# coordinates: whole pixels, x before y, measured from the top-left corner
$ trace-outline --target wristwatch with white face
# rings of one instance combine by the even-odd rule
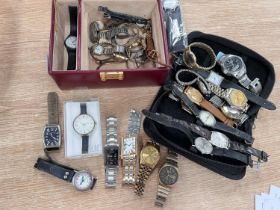
[[[238,79],[239,83],[246,88],[251,90],[253,92],[258,93],[262,90],[262,86],[259,80],[259,78],[255,78],[252,82],[249,78],[247,74],[246,66],[242,58],[238,56],[229,54],[225,55],[224,53],[220,52],[219,52],[217,56],[217,61],[221,66],[221,68],[224,74],[235,78]]]
[[[105,174],[105,183],[106,187],[111,188],[117,187],[116,186],[119,161],[119,147],[117,135],[117,118],[111,116],[107,118],[106,139],[106,144],[104,147],[104,154]]]
[[[137,162],[138,144],[138,137],[140,129],[141,123],[141,113],[134,110],[131,110],[128,122],[128,132],[126,137],[122,139],[122,150],[121,154],[123,170],[123,184],[134,184],[135,182],[135,175]]]
[[[87,104],[85,103],[81,103],[80,105],[81,113],[74,119],[73,126],[74,130],[82,137],[82,154],[86,154],[88,153],[89,141],[89,134],[95,129],[96,125],[96,123],[92,116],[91,117],[88,113],[87,115]]]

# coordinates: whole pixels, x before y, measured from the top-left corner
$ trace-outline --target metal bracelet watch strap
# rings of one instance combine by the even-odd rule
[[[123,163],[124,167],[123,174],[123,183],[126,184],[134,184],[135,182],[136,167],[137,163],[137,158],[136,156],[138,151],[135,151],[135,154],[133,154],[127,155],[123,157]],[[138,137],[141,125],[141,113],[136,111],[132,109],[129,114],[128,125],[127,137],[125,138],[135,138],[136,143],[137,145]]]
[[[154,169],[146,165],[142,164],[140,164],[139,170],[136,183],[135,184],[135,188],[134,190],[136,195],[140,196],[143,195],[144,191],[145,185],[146,182],[153,170]]]
[[[105,157],[105,159],[107,158],[112,158],[117,159],[116,164],[113,163],[116,161],[107,161],[105,160],[105,183],[106,187],[112,188],[116,187],[117,178],[118,170],[118,151],[117,153],[117,157]],[[113,117],[108,117],[107,119],[106,138],[106,143],[105,147],[111,148],[114,148],[118,150],[119,146],[118,144],[117,133],[117,118]],[[110,154],[110,156],[114,155],[115,154]]]
[[[58,94],[55,92],[50,92],[48,95],[47,102],[48,100],[48,124],[55,125],[59,124],[59,116],[58,99]]]
[[[162,183],[161,178],[159,173],[159,178],[160,180],[158,186],[157,193],[155,201],[155,205],[158,206],[162,207],[166,201],[169,193],[171,190],[171,189],[170,185],[169,185]],[[166,158],[165,163],[162,168],[164,168],[166,164],[173,167],[174,168],[178,169],[178,156],[175,152],[168,150],[168,155]],[[168,174],[168,171],[167,174],[165,174],[163,175],[168,176],[163,178],[168,178],[169,175],[170,176],[174,176],[174,174]],[[178,173],[177,176],[175,183],[176,182],[178,178]],[[173,182],[172,185],[174,184]]]
[[[215,53],[212,48],[204,43],[200,42],[193,42],[195,43],[191,43],[184,52],[183,56],[183,60],[186,66],[190,68],[199,69],[206,71],[210,70],[215,67],[216,63],[216,57]],[[206,51],[208,54],[211,62],[209,66],[203,66],[198,64],[197,62],[197,58],[193,51],[192,52],[192,48],[199,48]]]

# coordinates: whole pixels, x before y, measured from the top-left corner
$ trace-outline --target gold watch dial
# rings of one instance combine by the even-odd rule
[[[243,107],[246,106],[247,101],[248,101],[246,96],[242,91],[235,89],[231,91],[230,96],[231,103],[235,106],[239,107]]]
[[[147,145],[149,146],[146,146],[142,149],[140,159],[141,157],[141,163],[149,166],[153,168],[158,162],[160,158],[160,154],[158,150],[158,149],[151,145]]]
[[[196,89],[192,87],[188,87],[185,91],[185,93],[192,102],[197,104],[200,105],[200,103],[201,103],[203,99],[203,95]]]

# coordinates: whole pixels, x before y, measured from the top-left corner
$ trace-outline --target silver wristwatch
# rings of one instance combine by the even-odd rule
[[[113,188],[111,187],[116,187],[118,169],[119,151],[119,147],[117,135],[117,118],[113,117],[108,117],[107,119],[106,140],[106,144],[104,147],[104,154],[105,174],[105,183],[106,187]]]
[[[126,137],[122,139],[122,151],[121,156],[122,160],[123,172],[123,184],[133,184],[135,183],[136,167],[137,163],[138,143],[138,137],[140,129],[141,123],[141,113],[131,109],[128,124],[128,132]]]
[[[244,62],[241,57],[234,55],[229,54],[225,54],[221,52],[219,52],[217,56],[217,62],[221,65],[221,69],[225,75],[231,76],[236,78],[242,86],[252,91],[253,92],[258,94],[262,90],[262,86],[260,82],[259,78],[255,78],[252,82],[250,79],[247,74],[246,66]]]

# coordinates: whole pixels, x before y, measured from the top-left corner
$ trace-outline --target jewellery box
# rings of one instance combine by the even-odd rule
[[[97,65],[90,56],[89,49],[91,45],[88,32],[90,23],[94,21],[103,19],[103,13],[97,10],[99,6],[107,7],[111,10],[136,16],[143,17],[147,19],[151,19],[153,40],[154,40],[155,49],[159,54],[159,61],[165,64],[169,64],[169,58],[167,46],[165,29],[163,25],[162,8],[159,0],[130,0],[132,1],[120,0],[116,1],[112,0],[104,0],[100,1],[96,0],[53,0],[52,8],[51,27],[48,63],[48,72],[53,78],[61,89],[89,88],[108,87],[142,86],[153,85],[162,85],[168,73],[169,69],[158,64],[152,64],[136,69],[127,69],[126,64],[108,64],[103,66],[101,70],[96,70]],[[66,47],[64,45],[65,40],[68,36],[70,32],[70,23],[69,6],[75,6],[78,8],[77,13],[77,39],[76,62],[76,70],[72,71],[67,71],[68,56]]]
[[[159,143],[169,148],[191,160],[225,177],[236,180],[244,177],[246,172],[246,167],[249,165],[250,155],[246,155],[248,159],[242,162],[227,156],[227,150],[222,151],[223,155],[221,156],[203,155],[199,152],[193,150],[192,141],[186,134],[176,129],[164,126],[152,120],[145,118],[144,123],[144,130],[146,134]],[[214,50],[216,55],[220,50],[226,54],[233,54],[242,57],[247,67],[247,73],[250,78],[259,77],[263,88],[259,95],[267,99],[273,88],[275,80],[275,75],[273,65],[263,57],[255,52],[237,43],[227,39],[213,35],[201,33],[202,32],[193,32],[189,34],[189,43],[198,42],[202,42],[210,46]],[[169,98],[169,91],[162,87],[155,98],[150,110],[152,112],[164,113],[178,119],[186,121],[190,123],[196,123],[195,117],[182,109],[181,104]],[[251,105],[248,111],[249,119],[245,121],[243,125],[239,129],[251,135],[254,122],[260,108],[258,105],[250,104]],[[173,81],[175,81],[175,75],[178,70],[185,67],[176,65],[178,66],[170,73],[165,83],[166,86]],[[205,60],[205,55],[197,53],[196,56],[201,63],[208,62]],[[228,135],[231,140],[239,141],[239,142],[244,140]],[[218,72],[220,71],[220,66],[216,64],[214,70]],[[234,81],[233,79],[228,78],[226,79]],[[256,139],[258,142],[260,139]]]

